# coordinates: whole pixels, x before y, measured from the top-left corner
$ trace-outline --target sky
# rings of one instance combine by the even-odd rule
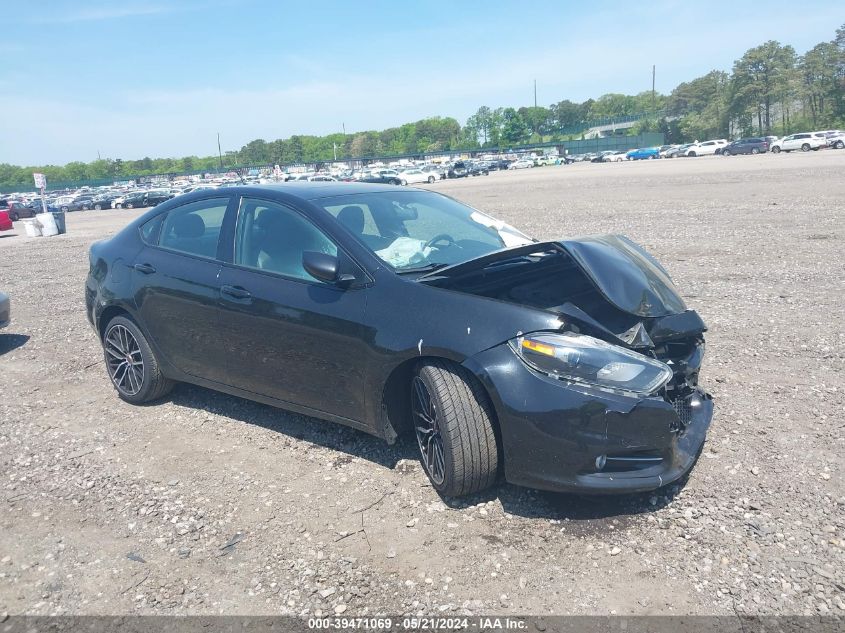
[[[533,105],[534,79],[540,106],[567,99],[578,102],[610,92],[635,93],[650,89],[652,65],[656,65],[656,90],[667,94],[677,84],[716,69],[727,70],[749,48],[770,39],[793,45],[799,54],[822,41],[831,40],[845,21],[843,0],[730,0],[666,0],[613,2],[462,0],[337,2],[333,0],[284,2],[241,0],[0,0],[4,36],[0,41],[0,163],[38,165],[111,158],[206,156],[216,154],[219,131],[223,151],[236,150],[254,138],[272,140],[296,134],[322,134],[387,128],[430,116],[453,116],[462,123],[483,104],[492,107]]]

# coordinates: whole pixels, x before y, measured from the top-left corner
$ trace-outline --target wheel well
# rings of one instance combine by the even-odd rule
[[[98,325],[98,330],[101,341],[105,334],[105,328],[112,319],[117,316],[123,316],[134,321],[128,311],[119,306],[108,306],[102,313],[99,318]]]
[[[501,436],[497,414],[492,398],[483,383],[477,379],[473,373],[455,361],[444,357],[434,356],[421,356],[406,360],[393,370],[386,381],[382,397],[382,408],[384,415],[384,435],[390,441],[390,436],[400,436],[411,431],[413,427],[410,413],[411,405],[411,379],[420,364],[430,361],[444,362],[461,369],[461,373],[469,380],[475,383],[487,399],[489,405],[494,431],[501,455]]]

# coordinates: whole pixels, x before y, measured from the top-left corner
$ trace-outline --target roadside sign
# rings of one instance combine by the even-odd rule
[[[46,176],[42,173],[33,173],[36,188],[42,189],[46,188]]]

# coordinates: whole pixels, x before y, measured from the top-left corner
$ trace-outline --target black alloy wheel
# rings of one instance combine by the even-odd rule
[[[104,356],[110,379],[121,399],[133,404],[140,404],[159,399],[172,389],[173,382],[162,374],[159,363],[144,334],[134,322],[125,315],[113,317],[106,327],[103,339]]]
[[[145,376],[145,367],[139,344],[132,332],[124,324],[115,324],[108,330],[104,339],[104,345],[109,373],[112,382],[121,394],[130,397],[137,395],[142,388]]]
[[[443,443],[438,420],[438,411],[430,392],[421,377],[415,376],[413,380],[412,409],[415,433],[422,458],[425,470],[435,487],[443,485],[445,478],[445,461]]]

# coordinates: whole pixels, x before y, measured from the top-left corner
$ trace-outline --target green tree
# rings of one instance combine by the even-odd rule
[[[502,126],[501,137],[502,141],[510,145],[520,144],[524,142],[529,138],[531,131],[522,116],[513,108],[505,108],[502,113]]]
[[[772,111],[776,103],[784,103],[791,98],[790,92],[796,60],[795,50],[790,46],[772,40],[748,50],[733,66],[733,99],[731,106],[733,114],[738,115],[744,112],[756,115],[758,133],[762,135],[772,131]]]

